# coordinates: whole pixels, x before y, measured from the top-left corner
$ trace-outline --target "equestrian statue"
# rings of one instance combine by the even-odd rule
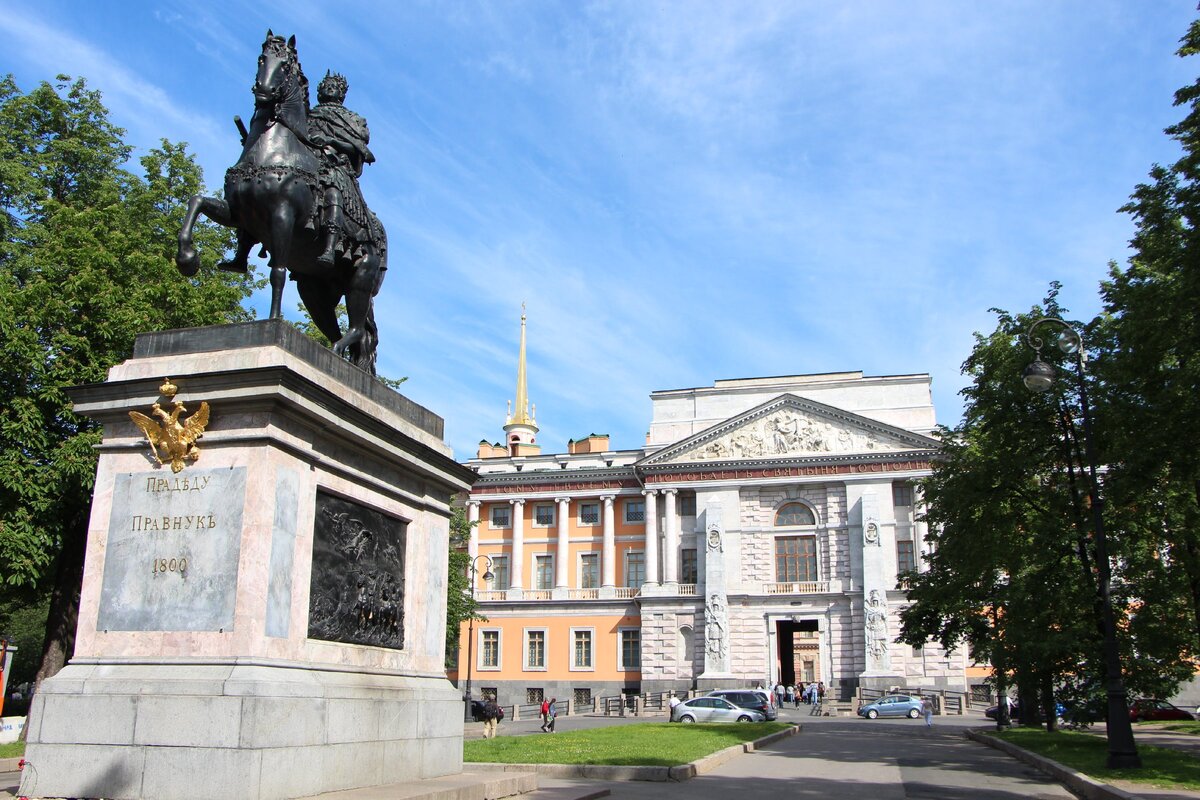
[[[366,120],[343,105],[349,85],[343,76],[328,72],[317,88],[318,106],[310,108],[307,80],[298,59],[294,36],[287,40],[267,30],[253,87],[255,109],[248,131],[236,117],[244,146],[238,162],[225,173],[224,198],[192,196],[179,235],[176,264],[183,276],[195,275],[200,264],[193,242],[193,227],[201,213],[221,225],[238,229],[234,259],[217,265],[223,270],[248,273],[248,255],[257,243],[268,254],[272,294],[270,318],[281,318],[282,296],[289,271],[316,327],[332,342],[335,353],[348,355],[353,363],[374,374],[378,335],[373,306],[387,268],[387,239],[383,226],[364,201],[358,182],[365,164],[374,163]],[[344,298],[349,329],[341,331],[337,308]]]

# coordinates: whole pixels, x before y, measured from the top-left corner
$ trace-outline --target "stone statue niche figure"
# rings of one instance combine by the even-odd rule
[[[724,656],[726,646],[725,631],[727,620],[724,606],[719,595],[712,594],[705,610],[705,629],[706,647],[713,657],[718,659]]]
[[[871,590],[865,609],[865,627],[867,650],[873,661],[873,666],[879,668],[887,668],[890,664],[887,623],[887,608],[881,597],[879,590]]]
[[[238,242],[235,257],[220,268],[245,273],[249,252],[259,242],[270,256],[271,318],[281,317],[283,291],[289,271],[315,325],[333,344],[333,350],[374,375],[378,334],[373,307],[387,268],[386,230],[364,202],[357,181],[365,164],[373,162],[366,120],[342,106],[349,85],[341,75],[328,74],[318,89],[319,106],[309,111],[308,83],[298,59],[294,36],[287,40],[268,31],[263,44],[253,91],[256,106],[248,131],[241,126],[243,150],[236,164],[225,173],[224,199],[197,195],[191,199],[178,238],[176,264],[183,276],[195,275],[200,263],[193,242],[193,229],[201,212],[222,226],[237,228]],[[343,333],[337,317],[337,305],[345,299],[349,327]]]

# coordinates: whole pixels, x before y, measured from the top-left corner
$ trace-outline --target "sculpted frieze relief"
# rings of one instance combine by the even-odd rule
[[[873,432],[845,427],[789,409],[782,409],[724,434],[716,439],[698,445],[681,454],[677,460],[686,461],[720,460],[797,455],[865,453],[906,449],[905,445],[880,436]]]

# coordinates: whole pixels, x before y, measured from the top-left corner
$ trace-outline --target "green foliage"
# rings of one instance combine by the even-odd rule
[[[1072,391],[1033,395],[1022,385],[1021,372],[1034,357],[1023,336],[1037,318],[1061,315],[1055,284],[1041,307],[1019,317],[999,310],[997,327],[989,336],[976,335],[976,346],[962,369],[973,381],[963,392],[967,400],[963,420],[956,429],[943,431],[944,453],[922,485],[933,544],[928,570],[909,577],[912,605],[903,612],[901,640],[917,646],[932,638],[948,648],[966,644],[976,658],[1011,673],[1030,695],[1049,682],[1056,686],[1072,677],[1091,677],[1100,664],[1096,588],[1091,568],[1094,558],[1084,517],[1078,450],[1064,443],[1075,436],[1076,396]],[[1062,355],[1053,346],[1043,349],[1042,358],[1052,361]]]
[[[1053,389],[1040,397],[1026,394],[1017,377],[1033,353],[1020,339],[1036,316],[1061,316],[1054,286],[1043,307],[1022,318],[1001,312],[994,334],[980,338],[963,371],[972,377],[963,424],[946,434],[945,457],[925,483],[934,548],[928,572],[910,577],[915,605],[903,613],[903,640],[916,644],[925,636],[949,644],[969,643],[974,654],[1046,694],[1052,691],[1075,709],[1101,708],[1105,673],[1099,656],[1100,614],[1089,478],[1084,470],[1081,387],[1090,395],[1097,460],[1102,467],[1099,511],[1105,523],[1112,575],[1110,585],[1126,684],[1131,695],[1170,696],[1181,682],[1193,676],[1200,647],[1200,452],[1194,444],[1200,440],[1200,240],[1195,233],[1200,217],[1200,80],[1176,93],[1176,104],[1188,108],[1186,118],[1166,131],[1182,145],[1183,157],[1168,167],[1156,165],[1123,209],[1134,218],[1133,255],[1123,269],[1112,263],[1101,287],[1105,313],[1084,326],[1074,322],[1089,349],[1086,378],[1071,364],[1063,365]],[[1180,56],[1200,53],[1200,20],[1184,38]],[[1049,338],[1040,352],[1046,361],[1064,358]]]
[[[17,649],[14,654],[8,681],[10,686],[33,681],[38,669],[49,608],[49,598],[43,594],[29,598],[9,591],[8,596],[0,598],[0,633],[11,637],[11,642]]]
[[[460,624],[471,619],[479,620],[486,619],[477,613],[478,605],[471,592],[470,572],[472,567],[471,559],[466,549],[471,533],[471,528],[479,522],[468,522],[464,507],[455,503],[451,509],[449,567],[447,586],[447,600],[445,654],[447,669],[455,662],[460,642]]]
[[[562,764],[588,764],[634,766],[675,766],[688,763],[728,747],[755,740],[790,727],[787,722],[688,725],[665,723],[640,723],[557,733],[552,736],[522,736],[464,741],[464,761],[476,762]],[[499,729],[503,733],[504,722]]]
[[[1115,501],[1136,511],[1124,521],[1141,546],[1131,554],[1130,575],[1156,591],[1155,602],[1165,602],[1200,635],[1200,451],[1194,445],[1200,438],[1200,245],[1194,231],[1200,216],[1200,80],[1176,93],[1176,105],[1188,107],[1186,118],[1166,130],[1183,148],[1183,156],[1171,167],[1153,166],[1148,183],[1139,184],[1124,209],[1135,220],[1134,253],[1123,270],[1113,264],[1101,288],[1106,314],[1101,332],[1105,338],[1105,356],[1097,366],[1105,387],[1103,423],[1114,459],[1107,485]],[[1200,51],[1200,20],[1189,29],[1178,54],[1188,57]]]
[[[255,286],[245,278],[204,268],[192,279],[182,278],[173,265],[176,236],[189,197],[202,190],[201,171],[183,145],[164,141],[140,159],[140,175],[125,168],[132,148],[123,141],[124,131],[113,125],[97,91],[61,75],[54,86],[44,83],[24,95],[10,75],[0,82],[0,333],[0,591],[26,590],[52,582],[51,563],[65,548],[81,559],[100,431],[96,424],[73,415],[67,390],[72,385],[104,381],[108,368],[129,357],[138,332],[242,321],[252,316],[241,304]],[[231,245],[231,231],[206,223],[197,232],[201,252],[213,261]],[[78,587],[60,586],[62,597],[70,598]]]

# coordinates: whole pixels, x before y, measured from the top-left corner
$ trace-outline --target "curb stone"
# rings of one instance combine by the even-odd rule
[[[670,767],[660,766],[644,766],[544,764],[519,764],[484,762],[472,762],[474,767],[510,771],[532,772],[557,778],[576,778],[619,781],[669,781],[682,782],[711,771],[739,754],[749,753],[802,731],[802,725],[795,725],[752,741],[730,746],[689,763]]]
[[[1092,778],[1067,766],[976,730],[966,730],[966,737],[1003,752],[1046,773],[1086,800],[1139,800],[1139,796]]]
[[[19,770],[19,764],[22,759],[21,757],[16,757],[14,758],[0,758],[0,773],[7,772],[14,772]]]

